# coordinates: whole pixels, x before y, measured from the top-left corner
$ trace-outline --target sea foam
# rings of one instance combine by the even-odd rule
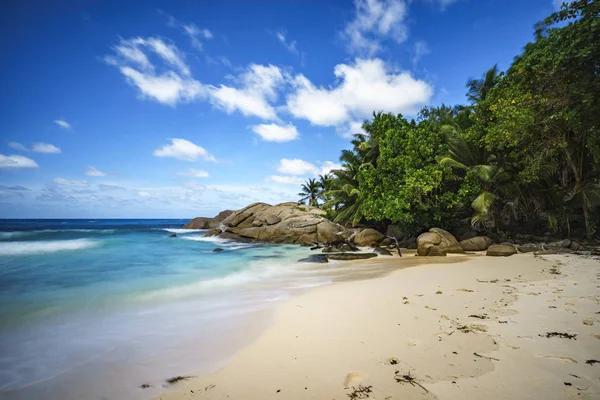
[[[197,229],[193,229],[173,228],[165,228],[161,230],[163,230],[172,233],[180,234],[195,233],[205,231],[203,230]]]
[[[98,246],[100,242],[87,239],[76,239],[72,240],[44,241],[14,242],[8,242],[0,243],[0,256],[11,256],[50,253],[61,251],[66,251],[79,250]]]

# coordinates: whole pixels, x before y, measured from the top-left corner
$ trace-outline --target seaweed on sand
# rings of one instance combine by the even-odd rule
[[[165,380],[169,384],[173,384],[182,381],[187,380],[191,378],[193,378],[193,376],[174,376],[176,377],[172,377]]]
[[[577,334],[571,334],[560,332],[547,332],[547,333],[543,335],[539,335],[539,336],[549,338],[557,337],[565,339],[571,339],[576,340]]]
[[[415,377],[413,376],[411,371],[410,371],[406,374],[402,374],[397,370],[395,373],[394,379],[399,383],[407,383],[413,386],[418,386],[423,389],[426,393],[429,393],[429,391],[417,381]]]
[[[372,393],[372,385],[366,386],[359,384],[358,387],[352,387],[352,392],[347,394],[347,395],[351,400],[364,399],[369,398],[369,394]]]

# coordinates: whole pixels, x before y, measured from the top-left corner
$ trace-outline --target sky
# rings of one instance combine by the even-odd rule
[[[349,147],[350,137],[374,111],[392,112],[413,119],[424,105],[465,104],[465,83],[496,64],[504,71],[527,42],[533,41],[533,25],[560,7],[560,0],[371,0],[320,1],[314,0],[160,1],[8,0],[0,3],[0,83],[0,218],[188,218],[214,215],[222,209],[236,209],[256,201],[274,203],[297,200],[300,182],[339,167],[340,150]]]

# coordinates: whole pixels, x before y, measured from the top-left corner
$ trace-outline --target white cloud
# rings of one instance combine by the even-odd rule
[[[319,169],[314,165],[306,161],[299,159],[288,159],[282,158],[279,164],[276,168],[279,173],[290,175],[305,175],[307,174],[316,175],[319,173]]]
[[[430,49],[429,48],[427,42],[423,41],[416,41],[414,47],[414,54],[412,60],[413,68],[415,68],[422,57],[431,53]]]
[[[275,109],[268,103],[277,100],[277,92],[284,82],[284,75],[280,68],[272,65],[265,66],[263,65],[251,64],[242,74],[235,78],[238,88],[222,85],[218,87],[212,86],[208,87],[211,103],[229,114],[238,111],[247,116],[256,116],[268,120],[277,120]]]
[[[71,124],[64,120],[58,119],[53,121],[62,128],[67,129],[71,129]]]
[[[367,134],[367,132],[362,128],[363,122],[359,121],[350,121],[349,123],[336,127],[336,131],[341,136],[345,138],[352,138],[356,134]]]
[[[571,4],[574,0],[553,0],[552,3],[554,7],[555,10],[558,11],[561,9],[563,3]]]
[[[10,147],[17,150],[24,151],[29,151],[29,149],[20,143],[18,142],[9,142],[8,145]]]
[[[334,73],[339,82],[334,88],[315,87],[304,75],[296,75],[293,84],[296,90],[287,96],[287,109],[294,117],[308,119],[313,125],[328,126],[338,126],[354,120],[371,117],[373,111],[379,111],[408,114],[414,114],[421,106],[429,101],[433,92],[432,87],[424,81],[416,79],[407,71],[393,71],[380,59],[357,59],[353,65],[339,64],[334,68]]]
[[[178,102],[188,102],[196,100],[206,94],[202,84],[191,77],[191,73],[181,53],[174,44],[169,44],[158,38],[142,38],[138,37],[121,41],[119,45],[114,47],[115,56],[105,56],[105,60],[108,64],[119,68],[120,72],[124,75],[128,83],[139,90],[140,95],[174,107]],[[151,62],[145,51],[159,57],[165,65],[173,68],[160,74],[156,73],[156,68]]]
[[[203,50],[203,45],[200,39],[201,38],[208,40],[213,38],[213,34],[207,29],[199,29],[195,24],[191,23],[189,24],[184,24],[183,27],[184,31],[190,38],[193,47],[201,51]]]
[[[140,191],[136,194],[138,194],[138,196],[143,197],[149,197],[152,195],[148,192],[144,191]]]
[[[102,177],[106,176],[106,174],[95,167],[90,165],[86,171],[84,175],[97,177]]]
[[[173,71],[169,71],[159,76],[151,74],[143,73],[128,66],[120,67],[121,73],[126,77],[128,82],[133,86],[137,87],[143,97],[147,97],[155,100],[161,103],[174,106],[179,102],[189,102],[194,100],[203,94],[203,87],[199,82],[192,79],[184,79]]]
[[[305,180],[302,178],[291,176],[286,176],[272,175],[268,177],[267,176],[266,180],[272,182],[280,184],[285,184],[298,185],[303,184]]]
[[[296,127],[292,124],[285,125],[281,125],[274,123],[269,124],[263,124],[251,126],[252,131],[260,135],[262,139],[266,141],[277,142],[285,142],[294,140],[299,138],[299,134]]]
[[[208,172],[203,170],[199,170],[193,169],[192,168],[185,172],[179,172],[178,175],[187,176],[198,178],[206,178],[210,176]]]
[[[53,153],[58,154],[56,153],[61,153],[61,149],[51,144],[43,143],[39,142],[32,145],[32,151],[42,153]]]
[[[0,154],[0,168],[35,168],[39,165],[33,160],[29,158],[23,156],[15,155],[10,155],[8,156]]]
[[[400,43],[406,40],[408,33],[406,22],[408,7],[404,0],[355,0],[355,17],[345,28],[341,35],[348,41],[348,50],[353,53],[364,54],[371,56],[381,50],[380,40],[390,39]]]
[[[216,162],[216,159],[203,148],[187,140],[179,138],[170,139],[171,145],[166,145],[161,148],[154,151],[153,154],[159,157],[171,157],[187,161],[194,161],[200,158],[209,161]]]
[[[332,170],[341,169],[342,167],[340,164],[329,161],[326,161],[321,164],[320,175],[325,175],[329,174]]]
[[[87,187],[88,183],[85,181],[69,180],[62,178],[58,177],[60,178],[54,178],[53,181],[55,184],[67,186]]]
[[[288,42],[284,33],[280,31],[275,33],[275,36],[280,43],[291,53],[295,55],[299,55],[300,53],[298,49],[297,48],[297,42],[295,41],[290,41]]]
[[[198,100],[207,100],[216,107],[230,114],[237,110],[246,116],[255,116],[268,120],[277,120],[275,109],[269,103],[277,100],[277,92],[284,81],[284,74],[277,66],[252,64],[241,74],[234,79],[234,86],[222,85],[216,86],[204,84],[192,77],[189,67],[185,63],[183,56],[174,44],[167,43],[157,38],[138,38],[122,40],[120,45],[113,48],[115,55],[104,57],[107,63],[118,68],[129,84],[137,89],[142,98],[148,98],[170,106]],[[161,73],[156,72],[157,67],[150,62],[147,53],[157,54],[167,68]],[[199,34],[206,38],[211,35],[210,31],[198,30]]]

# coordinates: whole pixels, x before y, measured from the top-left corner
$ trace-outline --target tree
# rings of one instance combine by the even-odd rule
[[[318,202],[318,198],[320,193],[320,186],[316,179],[308,179],[305,183],[301,185],[301,193],[297,194],[302,197],[299,201],[303,203],[308,202],[308,205],[312,206],[317,207],[319,206]]]

